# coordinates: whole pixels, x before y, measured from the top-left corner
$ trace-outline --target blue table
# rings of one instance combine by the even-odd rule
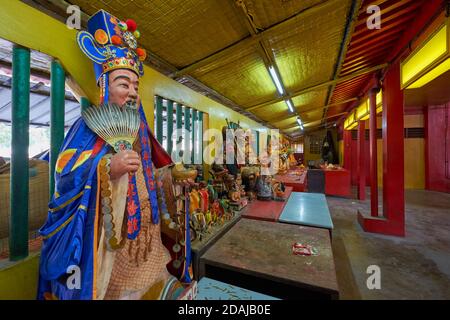
[[[293,192],[289,198],[279,218],[279,222],[302,225],[327,229],[331,231],[333,228],[333,224],[326,199],[324,194],[316,193],[309,193]]]
[[[198,291],[197,295],[196,300],[280,300],[277,298],[273,297],[245,289],[206,277],[203,277],[198,283]]]

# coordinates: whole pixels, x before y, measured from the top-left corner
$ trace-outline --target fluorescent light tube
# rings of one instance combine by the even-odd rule
[[[292,104],[290,100],[285,100],[286,103],[290,112],[294,113],[294,110]]]
[[[283,95],[284,93],[284,91],[280,81],[277,74],[275,70],[271,65],[269,68],[269,71],[275,84],[278,91],[280,95]]]

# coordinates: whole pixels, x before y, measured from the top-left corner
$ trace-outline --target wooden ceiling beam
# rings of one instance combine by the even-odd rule
[[[359,100],[359,97],[349,99],[345,100],[336,102],[325,106],[315,108],[311,108],[303,111],[299,113],[300,116],[305,115],[309,113],[322,110],[326,108],[338,106],[351,102]],[[275,124],[275,123],[287,120],[292,118],[296,118],[298,116],[294,115],[293,117],[291,113],[289,113],[271,120],[271,123]],[[295,108],[298,109],[298,107]]]
[[[415,11],[418,7],[422,5],[421,1],[416,0],[412,2],[411,0],[403,0],[395,3],[385,8],[380,10],[381,18],[381,27],[385,23],[398,17],[402,16],[406,13],[411,11]],[[367,24],[366,19],[362,19],[356,23],[356,27],[363,26]],[[392,12],[396,13],[389,15],[388,14]],[[404,6],[406,6],[400,10],[398,9]]]
[[[336,80],[339,76],[341,72],[342,67],[346,57],[348,47],[352,37],[358,17],[358,12],[362,5],[362,0],[352,0],[345,27],[343,38],[339,49],[338,56],[333,72],[332,80]],[[327,96],[325,101],[325,105],[331,104],[330,103],[337,83],[333,83],[328,89]],[[322,116],[322,120],[325,121],[328,108],[324,108]]]
[[[264,121],[255,115],[248,112],[241,106],[194,78],[187,75],[183,77],[192,84],[209,94],[212,99],[228,107],[233,110],[245,115],[251,119],[269,128],[276,128],[266,121]],[[66,18],[63,15],[70,4],[64,0],[23,0],[23,1],[39,10],[51,15],[52,16],[57,19],[64,22]],[[180,71],[177,68],[154,53],[147,49],[147,58],[144,63],[149,64],[158,71],[166,75]],[[82,18],[82,25],[85,26],[90,16],[83,12],[81,12]],[[195,90],[191,88],[191,90],[197,91]]]
[[[228,56],[240,50],[244,50],[247,48],[278,34],[281,30],[294,25],[299,21],[305,19],[309,16],[314,14],[331,5],[337,5],[335,4],[341,0],[326,0],[303,10],[291,17],[272,26],[257,34],[245,38],[202,59],[171,74],[170,77],[175,78],[187,74],[215,61]]]
[[[236,0],[228,0],[232,2],[231,6],[234,10],[236,14],[243,23],[245,27],[249,33],[251,38],[256,38],[259,32],[259,28],[257,27],[249,16],[248,11],[244,2]],[[275,61],[271,55],[265,47],[263,42],[259,37],[255,43],[255,48],[257,49],[258,53],[263,60],[266,66],[270,65]]]
[[[292,98],[306,93],[319,90],[327,87],[334,84],[338,84],[347,81],[365,74],[371,73],[385,68],[389,65],[387,63],[368,68],[362,70],[346,76],[338,78],[334,80],[327,81],[313,86],[301,88],[293,92],[290,97]],[[245,111],[252,111],[284,100],[284,98],[277,98],[245,109]]]
[[[289,124],[286,126],[278,127],[281,129],[287,131],[296,127],[298,127],[298,126],[297,122]],[[303,127],[308,127],[312,126],[316,123],[320,123],[322,120],[323,119],[319,119],[314,121],[306,123],[303,123]],[[341,116],[348,113],[349,112],[343,112],[336,114],[326,117],[326,120],[337,117]]]

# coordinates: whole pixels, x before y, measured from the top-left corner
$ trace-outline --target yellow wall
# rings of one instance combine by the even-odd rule
[[[404,154],[405,186],[406,189],[425,189],[425,138],[409,138],[404,140]],[[405,115],[404,120],[404,124],[405,128],[424,128],[424,119],[423,115]]]
[[[70,30],[62,23],[17,0],[2,1],[2,7],[0,11],[0,19],[2,27],[0,29],[0,37],[17,44],[42,52],[59,60],[66,71],[81,90],[80,94],[87,97],[94,103],[98,103],[98,90],[95,83],[92,62],[79,50],[76,40],[76,30]],[[243,128],[250,128],[262,131],[268,130],[256,122],[202,95],[144,65],[144,75],[141,80],[140,91],[142,100],[150,126],[153,127],[154,96],[158,95],[184,104],[209,114],[205,119],[207,127],[221,130],[222,126],[226,125],[226,118],[231,121],[240,123]],[[0,298],[25,299],[34,299],[36,294],[37,276],[37,258],[35,257],[13,265],[7,268],[0,267]]]
[[[317,160],[321,159],[321,153],[317,154],[314,154],[310,153],[310,149],[311,137],[313,135],[305,135],[304,152],[304,164],[307,165],[308,161]],[[315,133],[314,136],[317,136],[321,139],[318,139],[321,147],[324,136],[325,138],[325,133],[319,132],[321,133]],[[321,151],[321,148],[319,148],[319,151]]]
[[[23,261],[17,262],[2,261],[0,267],[0,300],[24,300],[26,299],[31,300],[36,298],[38,277],[39,254],[36,254],[31,255]]]
[[[408,138],[404,140],[404,185],[405,189],[425,189],[425,159],[424,138]],[[404,128],[423,128],[424,120],[423,115],[404,115]],[[383,158],[382,160],[383,153],[382,151],[383,143],[380,138],[378,141],[378,178],[379,186],[382,187],[382,175],[383,171],[382,164]],[[379,119],[379,128],[381,128],[381,116]]]
[[[322,157],[321,153],[322,151],[322,145],[323,141],[326,136],[327,130],[323,129],[310,134],[305,135],[304,140],[304,164],[307,165],[309,160],[320,160]],[[340,161],[342,153],[340,150],[341,147],[337,140],[337,130],[333,129],[329,129],[332,134],[333,143],[335,147],[338,154],[338,158],[334,161]],[[319,154],[310,154],[310,145],[311,137],[318,137],[320,145]]]
[[[65,24],[19,1],[8,0],[3,3],[0,12],[0,20],[2,24],[0,31],[0,38],[2,38],[29,48],[42,52],[60,60],[64,68],[81,88],[90,101],[97,103],[98,99],[98,92],[95,82],[92,63],[79,49],[75,39],[77,31],[68,29]],[[244,129],[251,128],[263,131],[267,130],[262,125],[202,95],[144,65],[144,75],[141,80],[140,91],[149,124],[153,126],[154,95],[158,95],[184,104],[209,114],[209,128],[215,128],[219,129],[226,124],[225,117],[234,122],[239,122]]]
[[[425,153],[424,144],[425,142],[423,138],[409,138],[404,140],[404,169],[405,189],[425,189]],[[379,188],[383,186],[383,139],[377,139],[377,158],[378,182]],[[404,128],[418,128],[423,127],[424,120],[423,115],[404,115]],[[377,128],[382,129],[382,124],[381,117],[377,117]],[[369,122],[366,120],[366,128],[369,128]]]
[[[415,138],[411,139],[404,139],[404,152],[405,162],[404,166],[405,174],[405,189],[425,189],[425,142],[423,138]]]

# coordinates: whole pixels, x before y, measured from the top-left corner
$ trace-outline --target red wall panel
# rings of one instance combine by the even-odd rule
[[[357,140],[351,140],[350,146],[351,147],[343,152],[347,151],[351,153],[351,159],[349,167],[346,167],[346,169],[350,170],[351,174],[351,184],[353,185],[357,185]],[[366,185],[370,187],[370,145],[369,140],[365,140],[365,146],[364,153],[365,157]]]
[[[450,117],[450,102],[444,105],[426,107],[425,127],[426,133],[426,188],[430,190],[450,193],[450,125],[449,121]]]

